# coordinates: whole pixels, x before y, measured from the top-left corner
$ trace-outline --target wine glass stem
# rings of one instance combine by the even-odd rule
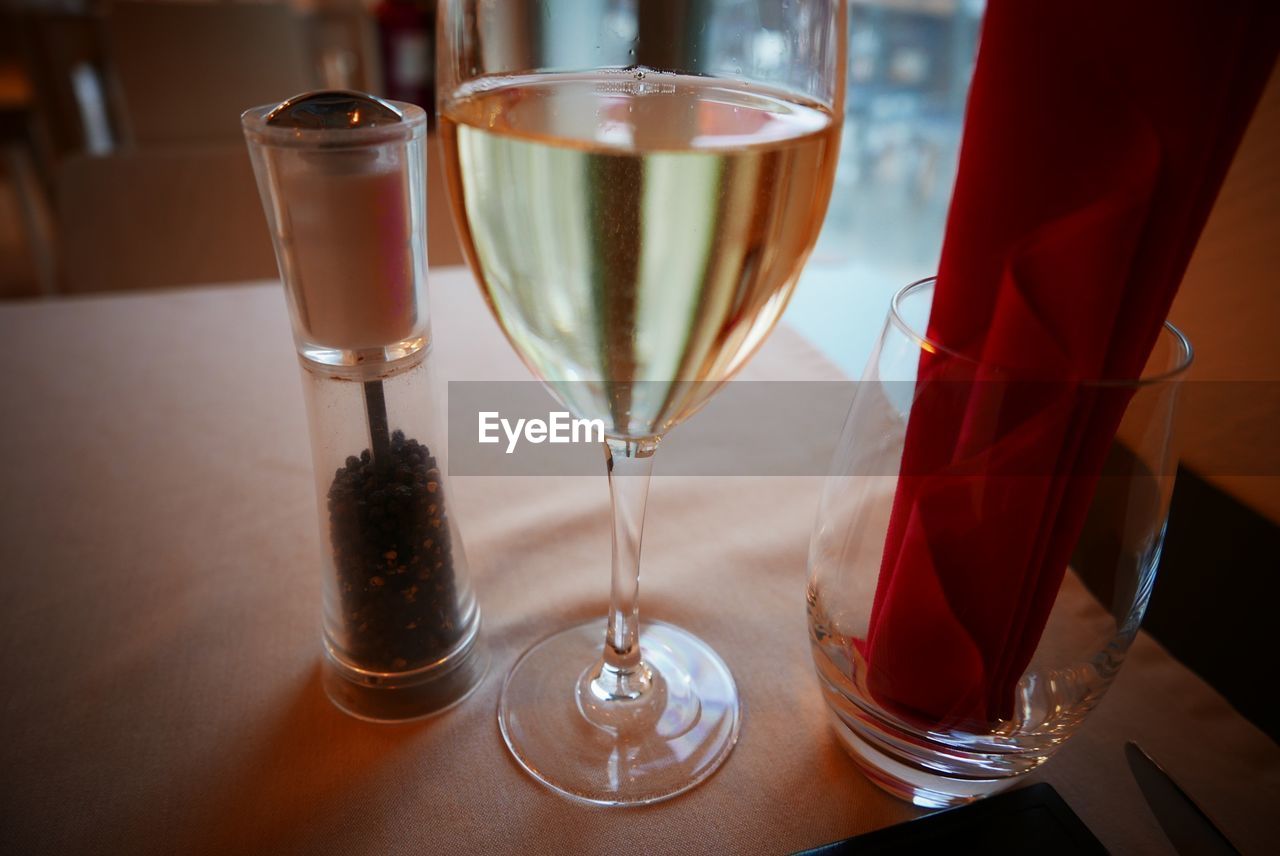
[[[596,681],[597,689],[614,698],[636,698],[648,688],[649,676],[641,661],[638,633],[639,567],[644,519],[656,440],[629,441],[610,438],[606,442],[606,459],[608,467],[613,523],[611,600],[603,658],[603,671]]]

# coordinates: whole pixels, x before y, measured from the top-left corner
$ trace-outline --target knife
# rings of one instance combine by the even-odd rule
[[[1204,812],[1161,766],[1133,741],[1127,741],[1125,747],[1125,755],[1131,770],[1151,810],[1177,852],[1183,856],[1194,854],[1229,854],[1239,856],[1239,851]]]

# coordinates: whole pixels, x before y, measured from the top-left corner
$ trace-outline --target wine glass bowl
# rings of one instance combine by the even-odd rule
[[[649,474],[661,435],[695,412],[756,350],[781,315],[822,223],[837,158],[844,77],[844,4],[839,0],[777,2],[595,2],[446,0],[440,5],[439,120],[447,183],[464,251],[498,324],[526,365],[576,417],[603,420],[614,519],[611,605],[608,621],[565,630],[534,646],[516,663],[504,686],[498,717],[506,743],[528,772],[563,793],[595,803],[649,803],[682,792],[710,775],[731,751],[741,722],[737,689],[723,660],[697,637],[669,624],[637,622],[639,554]]]

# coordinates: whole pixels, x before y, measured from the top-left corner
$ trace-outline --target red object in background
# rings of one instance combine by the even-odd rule
[[[988,724],[1011,716],[1016,685],[1035,651],[1089,507],[1096,480],[1124,410],[1124,396],[1080,394],[1079,380],[1138,377],[1157,337],[1223,178],[1272,67],[1280,40],[1280,5],[1271,0],[1041,0],[990,0],[983,29],[928,336],[973,361],[942,353],[924,354],[865,647],[868,687],[885,707],[936,727]],[[1001,410],[984,380],[1053,381]],[[957,397],[953,380],[978,381]]]
[[[373,12],[378,28],[383,74],[383,97],[416,104],[426,109],[429,118],[434,119],[434,3],[411,0],[382,0]]]

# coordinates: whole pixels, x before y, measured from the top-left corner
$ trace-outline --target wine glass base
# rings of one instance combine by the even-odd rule
[[[608,701],[608,721],[602,721],[597,702],[589,719],[579,695],[599,663],[605,634],[604,621],[595,621],[562,631],[538,643],[523,654],[505,680],[498,711],[502,736],[518,762],[534,777],[565,796],[599,805],[642,805],[671,798],[701,783],[723,763],[737,741],[742,712],[734,680],[724,662],[705,642],[677,627],[661,622],[647,622],[639,629],[642,658],[654,675],[651,690],[637,701]]]

